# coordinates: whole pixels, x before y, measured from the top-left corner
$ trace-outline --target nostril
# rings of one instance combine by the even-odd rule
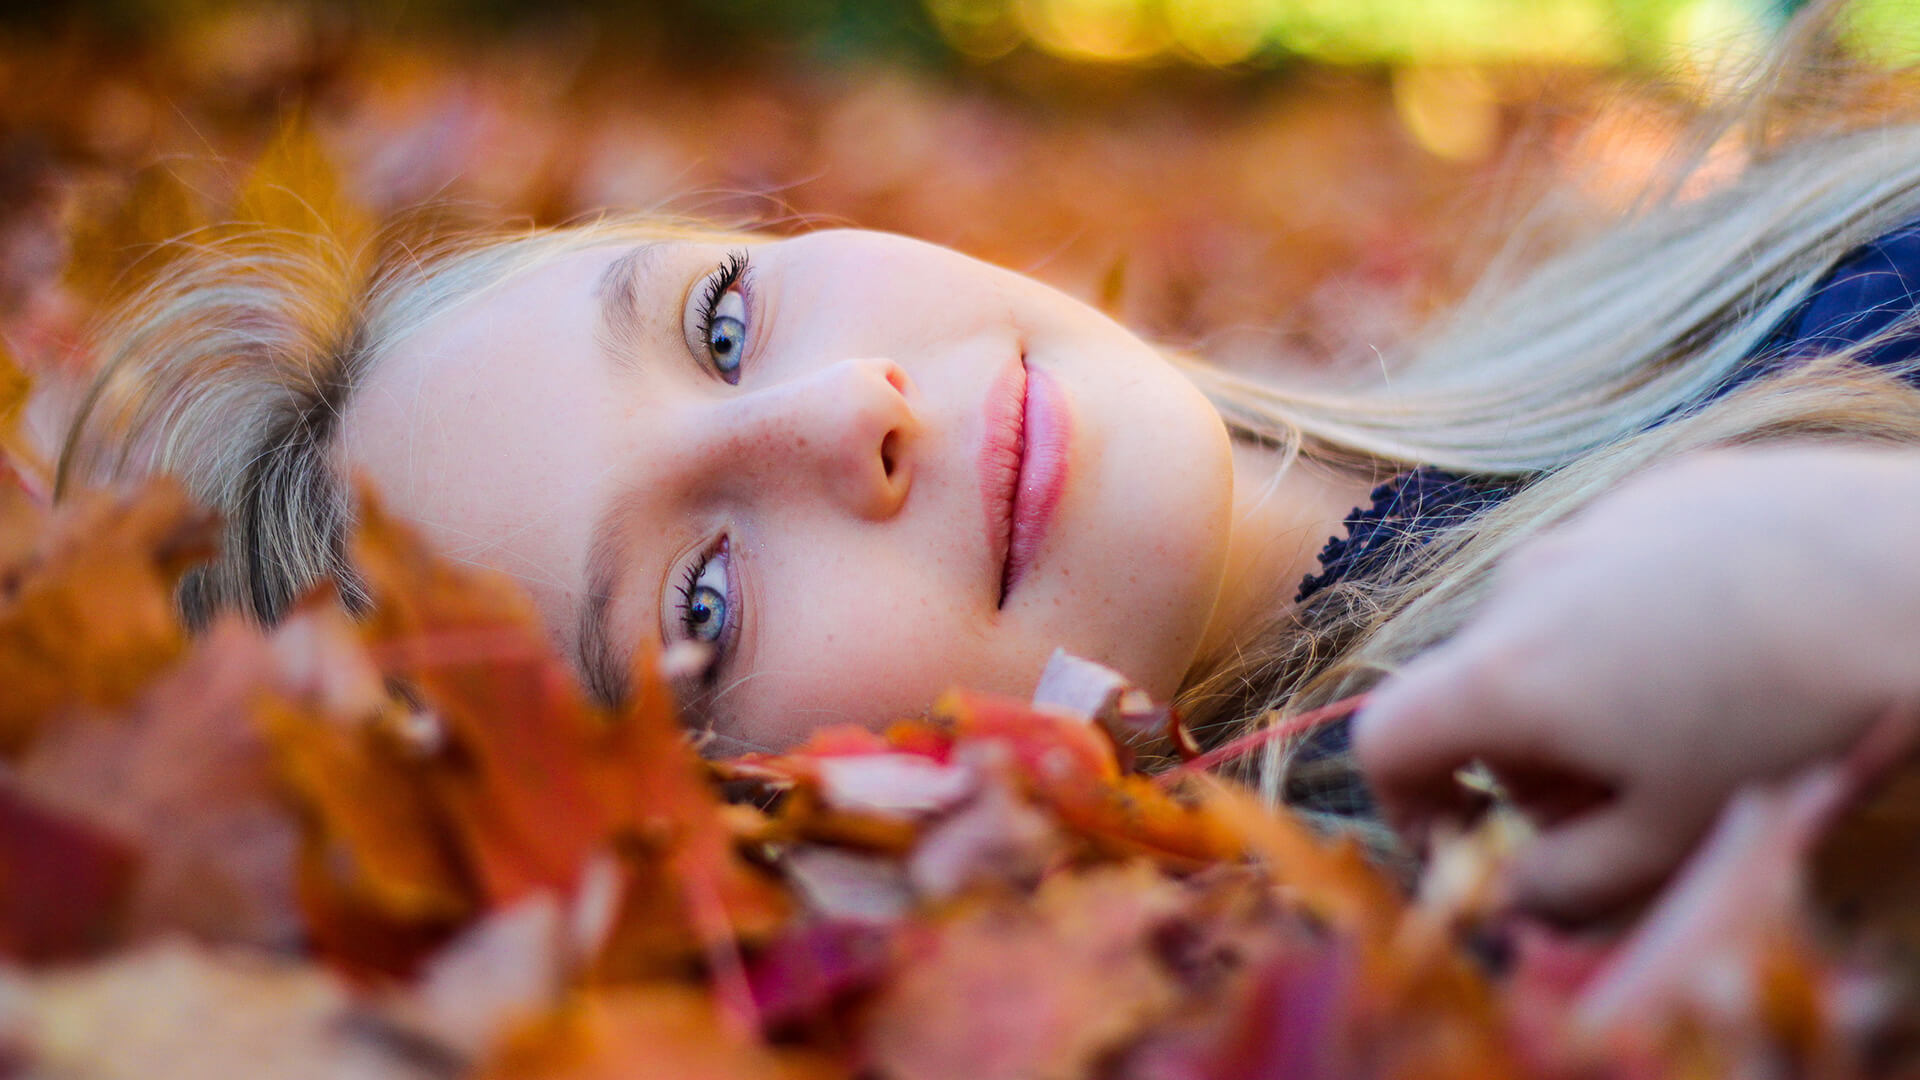
[[[880,449],[881,459],[884,474],[888,479],[892,479],[895,469],[898,435],[897,431],[889,431],[883,438]]]

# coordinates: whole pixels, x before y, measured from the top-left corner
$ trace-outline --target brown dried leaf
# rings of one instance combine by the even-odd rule
[[[1838,816],[1813,848],[1808,866],[1810,896],[1827,918],[1850,935],[1884,950],[1911,967],[1920,963],[1920,881],[1920,755],[1913,753],[1914,733],[1908,724],[1897,721],[1879,724],[1849,761],[1849,771],[1864,790],[1855,793],[1855,803]]]
[[[1303,908],[1326,922],[1370,941],[1383,941],[1398,928],[1406,903],[1399,891],[1351,838],[1328,840],[1314,834],[1307,826],[1288,813],[1267,811],[1249,794],[1208,779],[1202,788],[1206,817],[1237,835],[1246,850],[1259,858],[1272,876]]]
[[[0,602],[0,685],[9,689],[0,699],[0,755],[18,755],[60,708],[78,703],[109,708],[123,704],[185,649],[185,635],[174,610],[173,587],[180,573],[211,552],[215,527],[212,517],[194,508],[178,486],[159,480],[133,496],[90,495],[63,509],[46,535],[40,561],[25,576],[12,596]]]
[[[9,603],[35,561],[49,517],[47,508],[30,493],[20,477],[11,470],[0,454],[0,606]]]

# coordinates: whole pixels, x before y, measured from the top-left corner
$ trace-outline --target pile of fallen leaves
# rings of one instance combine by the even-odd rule
[[[643,662],[633,704],[614,715],[584,698],[511,581],[439,558],[370,504],[353,543],[375,607],[357,622],[323,591],[270,632],[227,620],[191,638],[176,620],[170,594],[179,574],[209,553],[214,522],[167,484],[46,504],[15,446],[0,476],[0,1075],[46,1077],[650,1077],[1121,1078],[1847,1075],[1878,1070],[1900,1047],[1904,1001],[1887,965],[1865,966],[1813,935],[1804,916],[1808,857],[1867,766],[1825,769],[1739,801],[1698,860],[1636,931],[1611,946],[1579,942],[1495,917],[1506,821],[1439,847],[1410,895],[1348,842],[1323,836],[1191,766],[1151,778],[1127,771],[1126,732],[1141,703],[1092,665],[1057,660],[1064,683],[1041,706],[958,693],[883,732],[828,728],[791,753],[707,764],[687,746],[664,682]],[[1821,848],[1855,909],[1874,907],[1916,834],[1897,797],[1852,826],[1852,849]],[[1901,941],[1901,920],[1881,918],[1878,933]]]

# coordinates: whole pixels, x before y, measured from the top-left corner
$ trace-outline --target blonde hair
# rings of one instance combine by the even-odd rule
[[[124,302],[98,336],[102,366],[68,428],[56,475],[56,497],[78,486],[114,484],[149,473],[175,476],[195,498],[224,515],[220,555],[186,576],[179,591],[182,614],[196,628],[218,611],[233,610],[269,626],[296,600],[322,581],[334,581],[351,610],[367,602],[347,557],[346,540],[353,516],[347,481],[336,464],[334,438],[343,412],[369,366],[443,312],[484,299],[488,291],[559,256],[592,247],[672,238],[736,236],[673,222],[610,217],[565,228],[454,235],[423,244],[388,238],[373,241],[388,254],[352,250],[332,234],[290,236],[240,225],[204,241],[186,238],[170,244],[166,264]]]
[[[1835,4],[1795,23],[1782,47],[1749,77],[1754,89],[1696,127],[1671,166],[1629,217],[1535,265],[1487,274],[1465,301],[1389,362],[1384,383],[1302,393],[1191,362],[1188,369],[1240,437],[1279,448],[1291,459],[1376,473],[1427,464],[1469,476],[1502,479],[1517,492],[1464,522],[1394,544],[1387,566],[1362,580],[1344,580],[1244,636],[1230,655],[1206,659],[1181,696],[1182,710],[1213,743],[1365,688],[1460,627],[1483,596],[1489,570],[1511,551],[1642,469],[1688,451],[1769,439],[1819,438],[1920,444],[1920,392],[1902,380],[1916,365],[1869,371],[1848,359],[1916,327],[1912,315],[1845,350],[1716,398],[1744,366],[1765,363],[1769,340],[1847,253],[1920,216],[1920,126],[1881,123],[1852,131],[1832,124],[1852,118],[1812,103],[1809,89],[1831,88],[1816,63]],[[1293,801],[1352,782],[1352,762],[1343,754],[1296,757],[1297,746],[1275,744],[1241,769],[1269,802]],[[1733,155],[1746,165],[1706,193],[1697,190],[1705,164]],[[1548,233],[1561,224],[1546,213],[1534,224]]]
[[[1237,436],[1279,448],[1287,461],[1373,473],[1426,465],[1525,483],[1509,501],[1423,543],[1402,545],[1388,574],[1338,584],[1303,611],[1278,601],[1273,619],[1227,655],[1207,658],[1181,695],[1181,708],[1218,739],[1361,687],[1456,629],[1481,597],[1488,569],[1515,547],[1647,465],[1699,448],[1764,439],[1822,436],[1920,444],[1920,394],[1889,376],[1822,361],[1705,405],[1847,252],[1920,214],[1920,127],[1890,126],[1809,136],[1792,112],[1805,104],[1780,73],[1806,60],[1820,40],[1807,19],[1754,78],[1755,92],[1701,129],[1690,153],[1627,219],[1547,260],[1490,272],[1461,306],[1403,351],[1385,382],[1333,391],[1284,387],[1183,359]],[[225,608],[270,624],[317,582],[338,581],[348,604],[364,604],[344,551],[353,509],[331,445],[341,415],[366,369],[429,320],[554,257],[591,246],[690,233],[686,226],[609,219],[581,226],[449,242],[440,250],[385,261],[326,242],[292,251],[274,236],[243,233],[194,245],[129,301],[102,335],[104,368],[72,426],[58,471],[60,489],[151,472],[172,474],[226,518],[226,542],[219,558],[183,583],[182,610],[196,623]],[[1312,783],[1277,746],[1249,769],[1270,800]],[[1686,187],[1701,162],[1731,146],[1750,164],[1704,196]],[[1551,213],[1533,222],[1545,234],[1559,227]],[[1313,765],[1334,773],[1349,767],[1338,758]]]

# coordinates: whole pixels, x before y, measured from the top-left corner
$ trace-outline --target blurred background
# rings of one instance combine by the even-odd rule
[[[30,368],[77,364],[71,347],[123,255],[228,207],[247,166],[293,117],[309,128],[349,199],[381,214],[432,199],[462,204],[481,216],[554,223],[607,207],[651,209],[780,231],[842,223],[909,232],[1034,274],[1101,305],[1144,332],[1229,357],[1320,360],[1368,354],[1456,292],[1500,237],[1500,226],[1544,184],[1612,210],[1663,157],[1676,118],[1738,90],[1740,65],[1775,36],[1796,5],[1782,0],[400,0],[383,3],[226,3],[207,0],[0,3],[0,333]],[[1840,27],[1836,46],[1854,63],[1883,66],[1920,61],[1920,0],[1859,0]]]

